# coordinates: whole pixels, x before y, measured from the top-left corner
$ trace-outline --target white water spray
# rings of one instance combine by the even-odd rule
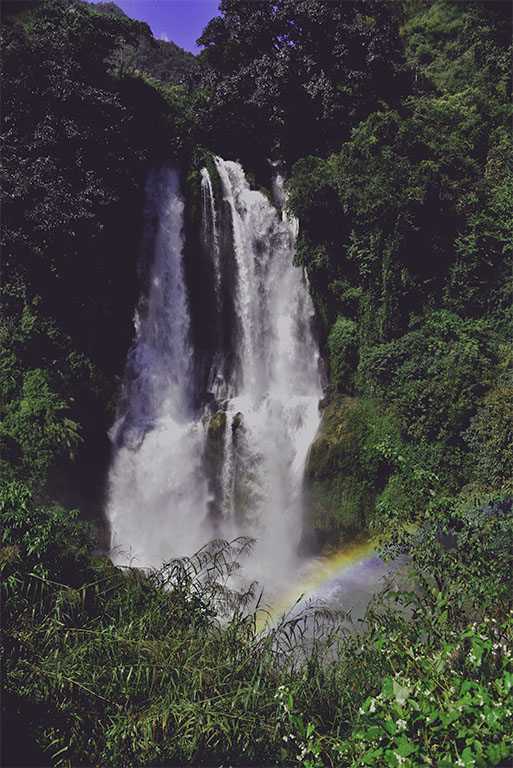
[[[222,184],[224,200],[228,203],[232,225],[235,280],[234,303],[240,326],[237,352],[240,374],[235,388],[237,395],[226,403],[227,428],[240,423],[233,435],[232,444],[225,447],[227,456],[223,466],[223,488],[234,488],[231,508],[223,510],[223,524],[230,523],[233,535],[244,531],[258,540],[253,564],[255,575],[263,581],[270,573],[274,582],[286,581],[295,562],[302,526],[302,478],[308,450],[319,424],[318,404],[321,394],[318,351],[312,332],[313,309],[304,273],[293,265],[293,234],[287,223],[279,221],[275,210],[263,195],[250,189],[240,165],[218,159],[216,165]]]
[[[201,545],[209,537],[209,526],[205,524],[208,495],[207,484],[198,469],[202,461],[204,437],[203,427],[192,419],[193,394],[191,390],[193,353],[190,337],[190,321],[182,261],[183,201],[180,192],[177,172],[168,168],[150,174],[146,190],[147,247],[154,253],[145,291],[135,316],[136,339],[129,353],[124,378],[124,390],[117,420],[110,434],[116,448],[109,479],[109,502],[107,511],[112,531],[113,559],[119,563],[133,562],[140,566],[156,565],[179,553],[173,544],[177,539],[185,553]],[[188,521],[194,517],[194,526]]]
[[[211,255],[213,267],[217,308],[219,311],[220,305],[220,284],[221,280],[220,261],[220,249],[216,215],[213,191],[210,177],[206,168],[201,168],[201,175],[202,222],[202,234],[203,246]]]
[[[223,316],[234,320],[216,349],[212,349],[210,371],[202,388],[210,387],[209,404],[199,412],[193,374],[194,350],[191,340],[191,320],[183,267],[183,206],[176,173],[165,168],[148,181],[148,243],[153,249],[153,262],[147,288],[136,315],[136,339],[128,357],[119,417],[110,434],[116,446],[110,474],[108,513],[118,562],[127,562],[132,551],[137,566],[156,565],[175,556],[190,555],[213,537],[231,538],[245,534],[257,539],[255,552],[246,566],[247,575],[273,588],[290,579],[290,571],[298,561],[297,551],[302,529],[302,480],[308,449],[319,425],[318,403],[321,395],[318,352],[312,330],[313,308],[303,271],[293,266],[293,232],[288,221],[280,221],[275,209],[262,194],[250,190],[239,164],[216,159],[224,202],[216,204],[207,170],[202,171],[202,240],[207,246],[214,277],[215,311],[221,328]]]

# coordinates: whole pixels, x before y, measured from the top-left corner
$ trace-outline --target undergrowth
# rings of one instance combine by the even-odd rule
[[[154,572],[115,567],[107,557],[93,555],[93,543],[85,525],[59,507],[41,508],[21,484],[12,484],[2,493],[3,535],[1,554],[3,603],[2,650],[3,706],[45,754],[46,763],[58,766],[270,765],[333,766],[507,766],[512,752],[512,612],[508,582],[511,571],[511,502],[499,501],[456,519],[438,505],[421,534],[390,525],[390,536],[382,545],[390,557],[407,553],[413,576],[411,591],[383,593],[372,601],[360,631],[350,633],[339,618],[318,607],[262,626],[263,608],[253,588],[239,593],[228,586],[241,558],[250,552],[251,540],[213,541],[192,558],[173,560]],[[458,534],[451,547],[439,537],[442,530]],[[495,552],[485,572],[478,563],[487,553]]]

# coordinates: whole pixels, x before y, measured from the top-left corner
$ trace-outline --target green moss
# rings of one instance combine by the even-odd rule
[[[328,344],[330,352],[330,364],[332,381],[341,389],[347,392],[351,392],[354,387],[354,375],[357,365],[357,345],[358,327],[355,321],[339,315],[332,329],[328,338]]]
[[[209,419],[207,430],[207,441],[205,453],[205,468],[209,481],[209,488],[213,499],[209,503],[209,510],[211,516],[218,517],[222,515],[222,473],[225,456],[225,433],[227,426],[227,419],[225,411],[218,411]]]
[[[403,471],[405,447],[402,441],[398,425],[389,412],[376,400],[360,400],[346,395],[334,394],[330,399],[322,418],[320,429],[310,451],[306,469],[306,505],[305,540],[312,540],[321,546],[330,545],[335,546],[364,532],[375,514],[377,500],[391,478]]]
[[[324,412],[318,435],[311,447],[306,470],[308,497],[306,527],[309,533],[314,532],[321,542],[335,543],[353,535],[365,527],[365,502],[372,503],[372,494],[367,500],[368,492],[358,480],[356,470],[359,447],[348,419],[349,413],[360,406],[353,397],[334,395]]]
[[[226,427],[226,422],[227,420],[225,411],[219,411],[210,418],[208,429],[208,436],[209,442],[214,441],[217,443],[222,442],[224,438],[224,434]]]

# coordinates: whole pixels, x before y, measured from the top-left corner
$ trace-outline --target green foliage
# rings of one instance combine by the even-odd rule
[[[386,766],[412,768],[419,765],[454,766],[489,766],[506,765],[506,760],[511,757],[512,663],[510,648],[512,626],[511,619],[503,623],[487,621],[444,642],[442,649],[436,648],[421,657],[410,643],[399,640],[392,644],[385,635],[376,641],[382,653],[402,672],[383,678],[381,690],[376,696],[368,697],[361,708],[359,720],[351,739],[340,745],[340,753],[346,765]]]
[[[389,337],[406,325],[409,311],[432,295],[438,303],[440,293],[446,291],[448,304],[456,311],[478,314],[488,311],[487,292],[491,288],[503,312],[507,295],[501,285],[506,276],[502,258],[511,248],[509,217],[501,215],[506,199],[511,203],[505,144],[500,151],[497,145],[507,128],[496,124],[507,119],[504,110],[494,109],[489,117],[490,106],[477,90],[467,89],[462,93],[445,95],[437,98],[411,97],[405,104],[406,114],[388,110],[375,113],[355,129],[351,140],[327,161],[310,158],[297,162],[289,184],[291,209],[302,221],[300,248],[315,284],[326,290],[332,281],[344,279],[356,287],[362,286],[372,300],[370,311],[375,318],[366,334],[366,342]],[[488,120],[490,133],[489,160],[483,157],[483,125]],[[328,250],[321,274],[314,253],[321,243]],[[487,166],[497,157],[498,184],[490,184]],[[437,228],[429,223],[437,220]]]
[[[491,88],[491,93],[503,97],[511,86],[509,72],[507,46],[511,45],[511,15],[502,2],[476,3],[468,7],[461,2],[447,2],[443,0],[437,0],[432,3],[426,3],[420,13],[413,13],[402,30],[405,42],[407,56],[414,69],[416,83],[434,84],[439,90],[459,91],[466,87],[469,81],[475,81],[478,87]]]
[[[333,383],[366,399],[373,398],[398,422],[409,458],[388,481],[383,498],[411,505],[418,479],[411,467],[420,466],[439,477],[438,490],[454,492],[470,482],[499,489],[511,476],[508,398],[504,365],[498,365],[497,349],[509,341],[511,316],[511,206],[511,136],[506,59],[511,40],[507,33],[509,22],[498,4],[431,3],[405,5],[401,35],[412,81],[400,104],[382,105],[352,129],[351,135],[331,156],[298,159],[288,182],[289,206],[301,223],[296,260],[307,268],[317,306],[322,307],[322,327]],[[342,482],[353,483],[358,474],[352,469]]]
[[[432,488],[426,492],[434,498],[421,509],[414,507],[406,511],[382,506],[373,524],[380,530],[380,547],[384,556],[394,558],[406,554],[411,561],[422,589],[422,606],[416,601],[419,610],[423,610],[436,599],[438,605],[441,599],[451,612],[452,619],[456,622],[467,615],[482,617],[487,614],[508,612],[511,600],[510,579],[513,563],[512,499],[494,500],[478,507],[459,504],[452,498],[435,499]]]
[[[428,515],[411,519],[420,526],[412,534],[391,517],[382,547],[392,556],[408,554],[415,585],[411,592],[387,591],[373,600],[361,631],[349,633],[335,616],[315,608],[258,629],[259,613],[245,607],[253,592],[239,594],[228,586],[251,542],[213,542],[193,557],[170,562],[157,572],[115,568],[106,557],[90,557],[92,544],[82,523],[59,507],[39,507],[20,483],[5,488],[1,496],[3,528],[0,562],[3,583],[2,658],[3,707],[16,714],[26,737],[42,747],[52,765],[159,765],[168,764],[297,765],[305,768],[366,765],[426,765],[500,765],[511,756],[511,720],[513,672],[510,578],[512,525],[511,500],[459,513],[451,502],[427,505]],[[453,545],[439,537],[452,531]]]
[[[402,670],[383,677],[379,692],[366,698],[359,710],[354,729],[348,739],[324,735],[315,716],[305,723],[302,715],[294,706],[293,697],[286,688],[279,692],[284,718],[287,722],[284,753],[291,763],[313,768],[330,765],[414,768],[418,766],[503,766],[511,755],[511,717],[513,702],[512,658],[509,645],[512,629],[511,617],[503,623],[488,619],[463,633],[452,632],[450,641],[443,640],[434,629],[429,638],[439,640],[441,647],[421,649],[415,641],[415,633],[407,632],[399,618],[393,617],[396,633],[392,640],[386,635],[376,636],[373,645],[381,655],[382,665]]]
[[[137,45],[150,29],[124,16],[99,15],[84,3],[46,2],[15,7],[2,26],[3,76],[3,251],[2,386],[4,408],[2,466],[5,476],[44,486],[50,480],[70,497],[92,506],[92,514],[98,515],[99,488],[109,448],[106,433],[111,414],[116,374],[120,373],[133,332],[132,313],[138,290],[136,265],[141,237],[145,177],[150,164],[188,142],[183,125],[185,102],[180,89],[152,87],[140,77],[115,76],[108,61],[125,45]]]
[[[389,658],[394,674],[384,679],[379,695],[367,700],[361,710],[361,725],[353,735],[362,742],[359,752],[349,743],[349,752],[370,765],[380,765],[379,759],[390,765],[504,765],[511,756],[512,656],[511,652],[512,610],[510,583],[513,564],[512,555],[513,532],[511,499],[491,501],[477,508],[459,508],[452,499],[431,502],[420,512],[412,509],[408,517],[388,507],[375,522],[387,531],[381,538],[382,551],[389,556],[407,555],[417,584],[414,591],[398,599],[409,607],[399,633],[393,630],[384,614],[374,616],[380,638],[375,642],[381,653]],[[410,523],[407,529],[403,524],[406,518]],[[421,651],[417,643],[422,638]]]
[[[490,385],[494,359],[486,326],[459,317],[444,310],[413,321],[411,330],[401,338],[366,350],[361,359],[358,375],[361,388],[390,400],[393,409],[403,421],[406,437],[422,450],[436,451],[433,470],[441,473],[453,484],[466,479],[465,466],[463,462],[464,434],[475,411],[475,404]]]
[[[30,592],[24,595],[24,589],[28,586],[22,579],[28,574],[34,574],[34,578],[48,580],[62,580],[71,585],[81,584],[81,579],[90,567],[88,557],[93,544],[87,533],[86,525],[78,519],[78,510],[69,512],[57,505],[41,508],[34,503],[32,494],[23,483],[15,481],[3,485],[0,491],[0,503],[2,518],[2,544],[0,569],[2,574],[3,606],[8,615],[15,617],[18,610],[25,609],[30,600]],[[37,599],[37,590],[33,599]]]
[[[229,153],[247,157],[247,135],[252,135],[251,155],[279,155],[288,162],[310,152],[321,153],[339,143],[341,136],[347,134],[351,120],[361,119],[385,92],[388,96],[399,80],[396,73],[401,63],[397,43],[397,18],[391,5],[382,3],[354,4],[289,0],[233,3],[228,0],[220,4],[220,14],[210,21],[198,41],[205,47],[200,55],[204,68],[204,83],[211,90],[211,97],[201,118],[210,146],[215,146],[221,154]]]
[[[156,40],[149,34],[147,28],[138,36],[136,44],[121,45],[118,51],[111,55],[110,61],[121,77],[125,73],[137,74],[142,73],[151,80],[165,84],[182,85],[190,82],[198,68],[197,60],[193,54],[178,47],[175,43],[162,40]],[[126,14],[113,2],[94,3],[92,8],[95,12],[108,15],[128,21]]]
[[[69,404],[56,392],[51,389],[48,372],[38,368],[24,373],[21,388],[21,398],[5,409],[2,431],[16,441],[23,456],[22,471],[27,478],[34,474],[38,479],[45,478],[53,462],[62,456],[74,458],[80,438],[79,425],[71,419],[64,415],[69,409]]]
[[[99,409],[99,400],[109,392],[109,387],[86,356],[73,349],[71,339],[63,334],[52,319],[43,317],[38,308],[40,301],[37,296],[29,305],[17,294],[15,285],[3,285],[5,302],[3,307],[11,312],[1,320],[0,337],[3,353],[0,365],[2,389],[3,418],[0,430],[3,445],[2,458],[3,477],[22,477],[25,482],[43,486],[48,476],[58,468],[62,471],[75,457],[84,436],[81,424],[87,421],[91,408]],[[77,392],[80,396],[80,402],[75,401]]]
[[[226,586],[236,567],[236,562],[248,549],[249,541],[214,542],[192,558],[173,561],[158,571],[145,574],[134,569],[117,570],[106,558],[89,559],[85,554],[90,544],[80,523],[60,509],[37,509],[23,487],[13,486],[2,496],[4,529],[1,555],[4,580],[3,621],[3,703],[19,713],[27,734],[45,749],[52,764],[124,765],[211,764],[229,755],[234,762],[258,764],[273,759],[279,748],[279,734],[272,715],[279,708],[273,697],[278,686],[292,675],[301,655],[293,646],[298,619],[260,637],[256,632],[256,613],[244,614],[243,606],[252,593],[238,594]],[[307,684],[300,701],[319,701],[314,680]],[[314,656],[309,660],[313,670],[318,663]],[[285,654],[279,636],[290,650]],[[41,713],[36,702],[45,704]]]
[[[117,345],[108,341],[131,334],[131,314],[136,292],[135,266],[142,214],[144,181],[148,165],[175,143],[177,113],[182,109],[178,101],[173,104],[140,78],[114,78],[105,59],[123,43],[136,42],[143,26],[134,21],[95,13],[82,3],[45,2],[37,5],[26,18],[5,23],[2,30],[4,73],[4,124],[3,249],[4,269],[10,280],[22,281],[29,301],[36,295],[41,296],[43,313],[56,319],[60,327],[74,336],[76,345],[110,365]],[[121,273],[127,289],[120,298],[118,288]]]
[[[510,481],[513,476],[513,372],[512,368],[513,358],[511,349],[505,347],[502,351],[501,359],[495,373],[494,382],[484,397],[482,403],[464,436],[474,457],[477,469],[477,480],[486,487],[499,488],[502,483]]]
[[[318,544],[326,543],[337,546],[341,542],[353,537],[368,526],[373,515],[377,498],[395,469],[398,457],[404,449],[397,422],[373,401],[357,402],[352,398],[333,395],[323,414],[320,431],[311,447],[306,469],[309,497],[307,527],[310,533],[315,532]]]
[[[353,373],[356,367],[357,343],[357,325],[354,321],[344,317],[339,317],[336,321],[332,329],[328,339],[328,344],[330,352],[331,380],[341,388],[351,392],[353,382]]]
[[[350,732],[327,733],[315,717],[304,718],[287,692],[282,695],[282,705],[294,734],[286,736],[291,745],[290,756],[300,744],[299,762],[306,766],[340,765],[399,766],[506,766],[513,755],[513,655],[510,647],[513,637],[511,582],[513,530],[512,499],[492,501],[480,507],[458,511],[452,499],[424,504],[425,513],[411,511],[409,531],[404,525],[405,515],[399,510],[385,510],[375,525],[386,529],[380,540],[383,553],[391,557],[408,556],[406,568],[415,581],[415,589],[406,592],[392,591],[376,597],[366,616],[367,631],[348,640],[343,650],[359,670],[361,691],[357,713],[348,718]],[[411,523],[419,527],[411,534]]]

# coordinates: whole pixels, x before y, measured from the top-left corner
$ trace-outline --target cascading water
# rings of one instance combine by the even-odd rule
[[[177,173],[167,167],[149,176],[146,190],[147,202],[146,214],[147,226],[145,248],[153,252],[153,262],[146,278],[147,285],[135,316],[135,342],[128,354],[118,418],[110,433],[115,449],[109,480],[109,502],[107,512],[111,527],[114,561],[144,566],[158,564],[177,554],[176,541],[186,554],[209,538],[209,527],[205,520],[208,497],[207,483],[201,471],[205,431],[193,417],[193,350],[190,339],[190,321],[182,260],[183,240],[182,234],[184,209]]]
[[[210,177],[206,168],[201,168],[201,175],[202,222],[202,234],[203,246],[212,259],[215,286],[216,308],[219,311],[221,274],[220,267],[220,250],[218,232],[216,224],[216,217],[214,196]]]
[[[318,402],[321,396],[318,352],[312,329],[313,309],[304,273],[293,265],[293,234],[290,222],[279,220],[276,210],[260,192],[251,191],[239,164],[215,159],[223,199],[215,203],[210,176],[204,168],[201,173],[202,215],[202,241],[214,278],[210,311],[215,328],[207,352],[202,352],[203,375],[197,375],[199,354],[192,341],[191,320],[182,256],[183,203],[179,192],[177,174],[165,168],[148,179],[148,246],[154,254],[146,291],[136,314],[136,338],[128,358],[118,420],[110,433],[116,449],[111,469],[108,512],[117,562],[126,562],[133,552],[136,565],[156,565],[173,557],[191,554],[212,538],[248,535],[257,539],[254,554],[246,568],[248,576],[275,588],[290,578],[290,571],[298,561],[297,551],[302,527],[302,481],[307,452],[319,424]]]

